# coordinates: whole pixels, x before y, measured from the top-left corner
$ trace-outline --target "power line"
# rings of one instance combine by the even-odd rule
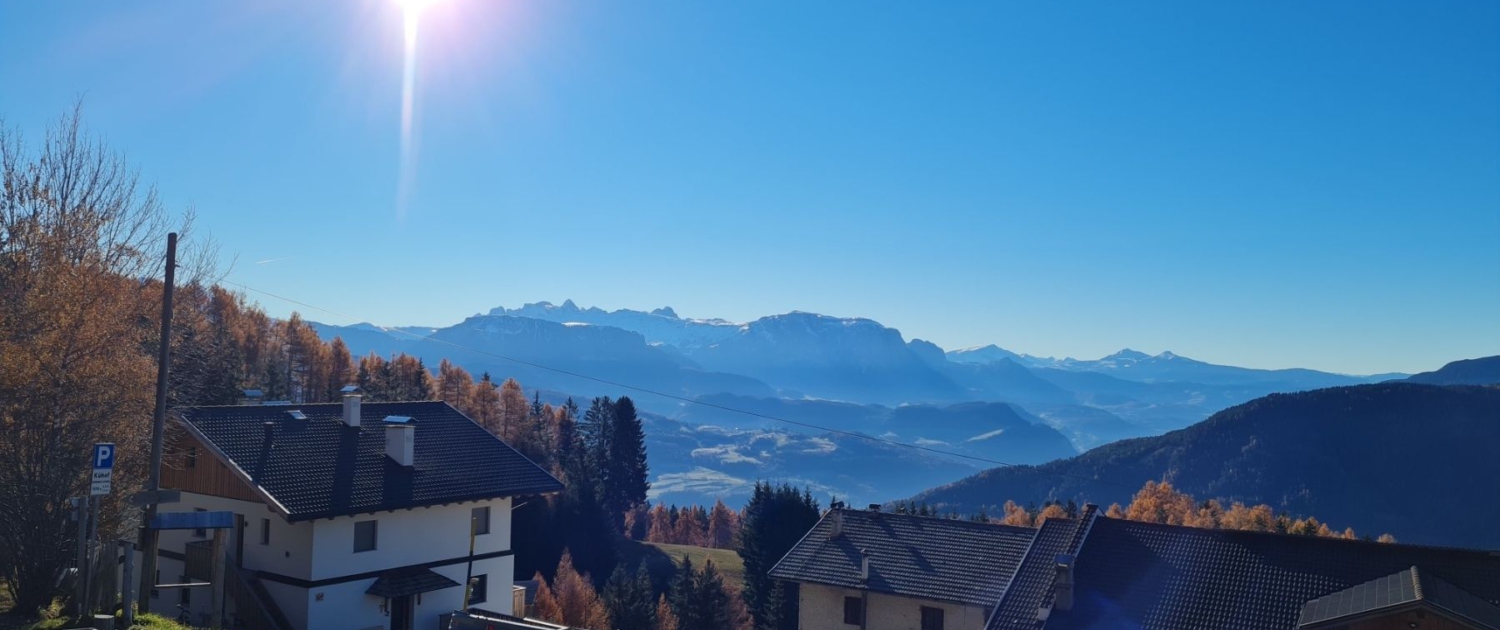
[[[436,338],[393,328],[384,330],[411,336],[419,341],[430,341],[475,353],[554,373],[695,405],[854,438],[882,444],[919,450],[945,456],[965,459],[1002,467],[1024,467],[1025,465],[1001,461],[974,455],[953,452],[917,444],[911,444],[851,431],[843,430],[704,401],[571,371],[508,356]],[[370,321],[225,279],[222,282],[242,289],[353,321]],[[1045,472],[1033,467],[1038,473],[1130,489],[1135,488],[1119,483],[1076,475],[1054,472]]]

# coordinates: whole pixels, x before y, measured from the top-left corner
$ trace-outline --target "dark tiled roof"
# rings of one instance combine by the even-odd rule
[[[1053,595],[1052,586],[1056,572],[1057,556],[1063,554],[1076,554],[1078,545],[1082,542],[1086,522],[1093,517],[1096,507],[1088,506],[1080,519],[1049,519],[1044,522],[1005,594],[986,626],[987,630],[1041,628],[1045,625],[1038,618],[1039,609],[1050,603]]]
[[[981,606],[993,606],[1000,598],[1037,531],[1036,529],[927,517],[842,509],[830,512],[772,569],[771,576],[784,580],[822,584]],[[870,553],[870,576],[867,584],[860,580],[862,548]],[[831,537],[835,513],[842,516],[843,536]]]
[[[1190,528],[1101,518],[1095,520],[1079,553],[1075,571],[1075,605],[1072,611],[1053,611],[1047,629],[1132,627],[1145,630],[1197,628],[1289,630],[1296,627],[1304,603],[1415,566],[1493,605],[1500,604],[1500,556],[1490,552],[1344,540],[1302,536]]]
[[[563,489],[558,480],[444,402],[363,403],[361,428],[355,429],[341,423],[342,403],[259,406],[198,407],[178,409],[179,416],[286,510],[291,521],[526,494],[554,492]],[[414,468],[403,468],[385,456],[385,427],[380,420],[388,415],[416,418]],[[291,419],[288,409],[303,411],[306,420]],[[264,426],[273,422],[273,435],[268,447]]]
[[[1438,578],[1428,575],[1417,567],[1412,567],[1397,573],[1366,582],[1308,602],[1302,609],[1298,627],[1315,627],[1346,622],[1352,618],[1421,603],[1442,610],[1451,615],[1469,620],[1487,628],[1500,630],[1500,608]]]
[[[424,568],[392,571],[383,574],[367,589],[366,594],[389,598],[413,595],[459,586],[460,584],[451,579]]]

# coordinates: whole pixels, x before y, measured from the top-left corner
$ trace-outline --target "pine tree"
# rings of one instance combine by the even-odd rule
[[[642,425],[632,400],[622,396],[613,406],[612,413],[608,414],[608,422],[601,428],[609,434],[603,444],[605,456],[605,493],[606,507],[623,519],[623,514],[634,506],[644,502],[649,488],[649,469]]]
[[[683,624],[684,630],[720,630],[734,627],[730,617],[730,601],[722,579],[711,560],[706,560],[703,567],[693,578],[693,590],[690,605],[695,625]]]
[[[611,627],[617,630],[651,630],[656,624],[656,612],[650,575],[643,562],[634,577],[628,574],[623,565],[617,566],[606,583],[601,595],[611,623]]]
[[[820,518],[819,506],[808,491],[799,492],[789,485],[773,486],[767,483],[757,483],[742,516],[739,537],[739,550],[745,564],[745,580],[744,599],[758,628],[769,630],[795,630],[797,614],[797,598],[783,596],[780,602],[772,602],[773,595],[778,588],[777,581],[769,576],[770,570]]]
[[[690,557],[684,554],[671,579],[669,586],[669,600],[673,613],[676,618],[679,630],[695,630],[701,621],[694,615],[693,601],[696,596],[695,587],[695,572]]]

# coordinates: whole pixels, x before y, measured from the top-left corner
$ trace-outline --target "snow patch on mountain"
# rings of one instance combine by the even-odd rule
[[[527,318],[566,324],[584,324],[613,327],[641,334],[648,342],[669,344],[681,348],[690,348],[713,343],[736,333],[740,328],[740,324],[721,319],[683,319],[670,307],[661,307],[648,312],[625,309],[609,311],[595,307],[581,308],[570,299],[558,306],[546,301],[525,304],[518,308],[511,309],[501,306],[490,310],[488,315]]]

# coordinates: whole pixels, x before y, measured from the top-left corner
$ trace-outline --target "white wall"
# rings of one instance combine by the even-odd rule
[[[268,580],[262,580],[263,585],[285,617],[296,627],[304,628],[308,613],[308,605],[309,597],[307,589]]]
[[[919,630],[921,626],[921,606],[944,609],[944,630],[982,630],[987,618],[987,608],[879,593],[870,593],[867,611],[867,630]],[[799,626],[802,630],[853,629],[859,626],[843,624],[843,597],[859,597],[862,591],[814,584],[801,583],[799,587]]]
[[[380,611],[385,599],[365,594],[376,579],[367,579],[314,588],[308,591],[307,610],[308,628],[320,630],[360,630],[390,626],[389,611]],[[453,580],[458,586],[425,593],[414,599],[416,630],[438,630],[439,616],[461,608],[464,594],[462,587],[468,570],[467,562],[432,568],[434,572]],[[513,558],[507,556],[474,562],[473,575],[488,575],[488,599],[475,605],[495,612],[510,614],[512,607],[511,597]]]
[[[476,537],[474,554],[481,554],[510,550],[510,498],[317,520],[314,524],[313,537],[312,579],[316,580],[467,556],[471,509],[485,505],[491,506],[491,534]],[[355,521],[378,520],[376,550],[353,553]]]
[[[250,569],[267,571],[302,579],[310,579],[312,562],[313,524],[309,522],[288,523],[282,516],[264,504],[186,492],[182,492],[181,502],[162,506],[162,512],[192,512],[195,508],[210,511],[229,511],[243,516],[246,521],[243,566]],[[160,537],[160,548],[178,553],[184,553],[186,543],[192,541],[211,540],[213,532],[208,530],[205,537],[193,536],[193,530],[163,530]],[[260,545],[262,519],[270,519],[272,531],[271,545]],[[233,544],[232,534],[228,543]]]

